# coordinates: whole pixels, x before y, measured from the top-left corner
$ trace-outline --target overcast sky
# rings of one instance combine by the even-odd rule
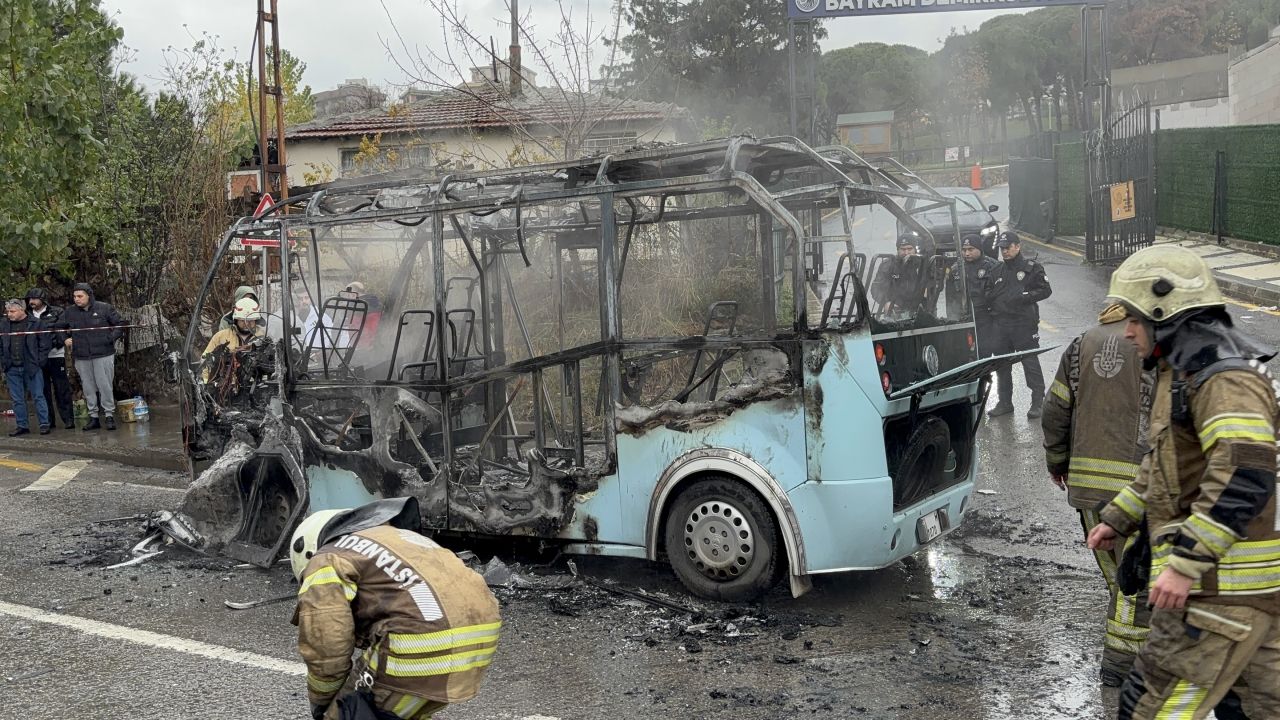
[[[392,23],[379,0],[279,0],[281,45],[306,62],[305,82],[315,91],[333,89],[346,78],[365,78],[377,85],[403,86],[409,80],[388,55],[383,42],[390,39],[403,59],[392,30]],[[204,32],[218,36],[220,46],[244,61],[250,53],[256,19],[256,0],[168,0],[103,0],[103,6],[124,30],[124,44],[130,49],[132,60],[123,66],[154,90],[158,87],[168,47],[187,47]],[[952,27],[975,27],[1001,12],[968,11],[951,13],[828,20],[829,35],[822,48],[828,50],[870,41],[910,44],[931,51],[937,49]],[[558,22],[560,1],[573,13],[575,27],[583,26],[589,12],[600,31],[608,28],[610,0],[521,0],[521,12],[531,14],[534,36],[551,37]],[[442,36],[440,17],[428,9],[422,0],[384,0],[392,19],[411,44],[438,45]],[[462,0],[471,21],[483,37],[493,36],[501,54],[509,42],[509,31],[496,21],[507,15],[505,0]],[[605,60],[603,49],[592,63],[597,66]]]

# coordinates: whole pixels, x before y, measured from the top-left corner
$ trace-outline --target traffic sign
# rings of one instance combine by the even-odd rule
[[[260,218],[265,211],[275,204],[275,202],[271,194],[268,192],[262,195],[260,201],[256,207],[252,216],[255,219]],[[275,245],[278,246],[278,241]]]

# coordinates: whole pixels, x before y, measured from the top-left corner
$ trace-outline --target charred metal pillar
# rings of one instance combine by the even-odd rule
[[[478,268],[481,300],[482,338],[485,370],[506,365],[503,300],[503,268],[504,258],[499,237],[485,237],[480,243],[481,262]],[[487,423],[492,423],[498,415],[504,413],[509,406],[506,400],[506,381],[500,379],[485,384],[485,415]],[[492,443],[491,450],[498,456],[505,452],[507,440],[497,436]],[[509,435],[517,435],[516,428],[512,422]],[[512,295],[511,302],[515,303],[516,299]]]
[[[445,454],[441,469],[447,482],[452,479],[455,461],[453,442],[453,406],[452,389],[449,385],[450,371],[450,347],[447,317],[446,258],[444,247],[444,213],[432,213],[431,241],[434,288],[434,308],[438,321],[434,323],[436,359],[438,374],[437,381],[447,388],[440,392],[442,433],[442,447]],[[442,181],[441,192],[443,196],[444,185]]]
[[[613,193],[600,195],[600,243],[598,252],[597,281],[599,292],[601,339],[608,345],[608,349],[601,357],[601,382],[606,391],[602,414],[602,425],[606,453],[612,467],[615,444],[613,416],[614,408],[620,397],[620,367],[618,343],[622,338],[618,286],[615,280],[617,263],[616,259],[617,233],[616,217]]]
[[[777,308],[778,286],[780,279],[776,256],[776,242],[773,228],[772,217],[764,212],[756,214],[756,234],[761,256],[761,265],[765,270],[763,277],[762,299],[765,310],[764,316],[765,326],[772,332],[777,326]]]

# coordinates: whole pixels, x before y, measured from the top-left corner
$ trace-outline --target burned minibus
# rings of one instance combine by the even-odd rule
[[[798,596],[814,575],[888,566],[958,526],[967,511],[978,468],[974,444],[992,368],[1012,358],[979,361],[956,237],[933,237],[912,215],[955,204],[891,161],[869,162],[844,147],[812,149],[794,138],[736,138],[557,163],[432,177],[395,175],[329,184],[235,223],[222,240],[173,375],[184,387],[186,439],[196,477],[182,507],[226,554],[263,565],[277,557],[303,513],[394,496],[417,496],[425,526],[441,533],[535,538],[568,552],[667,561],[692,593],[734,602],[757,596],[785,575]],[[911,263],[856,237],[857,224],[876,207],[919,233],[920,251]],[[237,346],[206,347],[240,286],[248,286],[261,303],[261,331]]]

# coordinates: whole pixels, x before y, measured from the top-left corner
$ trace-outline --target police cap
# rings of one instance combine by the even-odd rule
[[[1015,245],[1020,245],[1021,241],[1018,235],[1010,231],[1005,231],[1000,236],[997,245],[1001,248],[1006,248]]]
[[[962,240],[962,247],[972,247],[981,250],[982,242],[980,236],[974,235],[965,235]]]

